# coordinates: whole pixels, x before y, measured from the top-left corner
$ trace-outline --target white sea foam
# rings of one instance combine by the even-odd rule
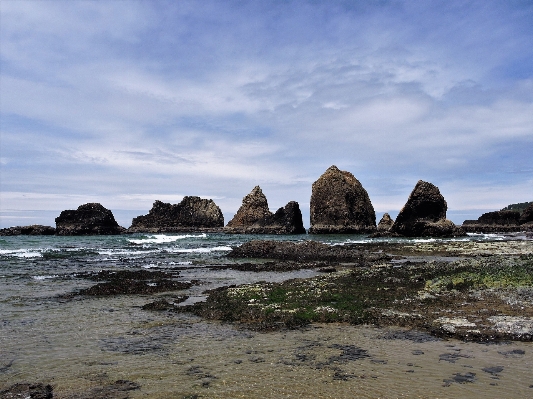
[[[20,249],[16,250],[0,250],[0,256],[7,256],[12,257],[27,258],[38,257],[42,257],[42,256],[41,252],[37,250],[23,249]]]
[[[163,235],[165,234],[157,235],[151,235],[147,238],[137,239],[128,239],[129,242],[140,245],[145,244],[160,244],[169,243],[188,238],[197,238],[202,239],[207,238],[207,234],[203,233],[199,235],[188,235],[190,234],[182,235]]]
[[[126,250],[118,249],[114,250],[110,249],[108,250],[99,250],[98,253],[99,255],[116,256],[141,256],[145,254],[159,252],[156,250],[146,250],[142,251],[132,250]]]
[[[42,275],[40,276],[32,276],[32,278],[36,280],[41,281],[49,279],[51,279],[59,277],[58,275]]]
[[[231,247],[225,246],[217,246],[219,247],[203,248],[196,248],[186,249],[180,248],[170,249],[166,250],[169,252],[176,253],[207,253],[219,251],[231,251],[232,249]]]

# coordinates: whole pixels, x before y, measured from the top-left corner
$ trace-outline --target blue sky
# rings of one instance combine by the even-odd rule
[[[62,209],[74,209],[85,202],[99,202],[116,213],[119,223],[128,227],[133,216],[147,213],[155,199],[177,204],[185,194],[215,199],[228,221],[254,186],[260,184],[273,211],[291,200],[299,201],[307,226],[312,183],[332,164],[353,173],[368,191],[377,213],[400,210],[419,178],[437,184],[448,202],[449,217],[457,223],[515,202],[533,201],[533,1],[208,1],[44,1],[2,0],[0,7],[0,227],[35,223],[52,224]]]

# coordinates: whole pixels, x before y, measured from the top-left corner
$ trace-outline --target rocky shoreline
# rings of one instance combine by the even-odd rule
[[[205,318],[237,323],[246,328],[265,331],[299,327],[318,322],[343,322],[353,324],[372,324],[378,326],[399,326],[429,333],[437,337],[446,337],[479,342],[509,340],[533,341],[533,241],[523,240],[495,242],[448,242],[396,244],[356,245],[325,250],[320,243],[305,242],[300,244],[253,241],[233,250],[229,257],[274,259],[280,262],[291,260],[307,265],[310,260],[319,261],[322,269],[328,267],[328,273],[314,278],[276,283],[263,283],[218,289],[210,292],[207,301],[173,309],[177,311],[188,311]]]

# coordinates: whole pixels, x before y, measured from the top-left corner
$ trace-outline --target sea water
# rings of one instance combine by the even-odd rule
[[[142,387],[129,393],[131,398],[182,398],[186,397],[229,398],[329,397],[333,398],[374,397],[473,397],[524,398],[533,396],[533,378],[530,373],[533,362],[533,345],[518,342],[493,345],[437,340],[424,334],[413,335],[400,329],[330,324],[314,325],[299,330],[261,333],[241,329],[233,325],[203,320],[190,314],[147,311],[141,307],[159,297],[189,295],[188,303],[205,300],[205,290],[228,285],[311,277],[318,274],[315,270],[253,273],[212,267],[243,260],[231,260],[225,256],[231,249],[258,236],[207,234],[147,234],[77,237],[37,236],[0,237],[0,390],[18,382],[40,382],[54,386],[54,397],[63,397],[122,380],[130,380]],[[66,296],[96,283],[82,277],[101,270],[141,270],[178,271],[180,281],[195,281],[191,288],[177,292],[152,295],[121,295],[109,297]],[[334,245],[374,242],[380,240],[351,235],[321,236],[260,236],[264,239],[301,241],[311,239]],[[457,240],[504,240],[499,236],[471,235]]]

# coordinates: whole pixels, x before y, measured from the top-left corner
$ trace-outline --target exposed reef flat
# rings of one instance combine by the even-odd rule
[[[271,330],[300,327],[314,322],[342,322],[354,324],[371,324],[379,326],[400,326],[426,332],[438,337],[449,337],[477,341],[508,340],[533,341],[533,240],[509,240],[505,241],[444,241],[364,244],[335,248],[331,252],[317,247],[325,244],[307,242],[299,244],[253,241],[234,250],[230,256],[268,258],[281,260],[300,259],[305,263],[318,253],[325,254],[317,259],[321,266],[328,265],[331,272],[314,278],[292,280],[280,283],[260,283],[222,288],[209,292],[208,301],[180,308],[206,318],[240,323],[248,328],[260,330]]]

